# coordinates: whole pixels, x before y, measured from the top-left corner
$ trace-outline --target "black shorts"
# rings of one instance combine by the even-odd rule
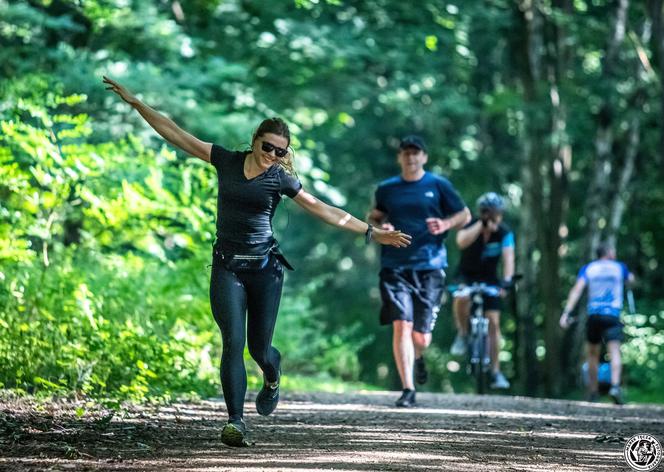
[[[380,272],[380,288],[382,303],[380,315],[380,323],[384,325],[390,324],[394,321],[401,320],[413,322],[413,330],[422,333],[429,333],[433,331],[440,306],[445,284],[445,274],[443,270],[428,270],[394,269],[383,268]]]
[[[587,341],[592,344],[600,344],[601,342],[618,341],[622,342],[624,340],[623,329],[623,324],[617,316],[605,315],[589,315],[587,321],[586,329]]]
[[[485,311],[502,311],[502,298],[499,296],[494,296],[483,294],[483,305]],[[478,280],[474,280],[468,277],[462,276],[459,279],[459,284],[467,286],[471,285],[475,282],[482,282]],[[499,286],[499,282],[493,282],[491,283],[483,282],[488,284],[488,285]]]

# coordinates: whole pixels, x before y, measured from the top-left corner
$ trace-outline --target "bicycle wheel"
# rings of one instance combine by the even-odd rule
[[[486,352],[486,335],[481,331],[477,334],[476,341],[476,350],[478,362],[474,366],[475,373],[474,371],[476,386],[476,392],[483,395],[486,391],[486,375],[484,363],[484,360]]]

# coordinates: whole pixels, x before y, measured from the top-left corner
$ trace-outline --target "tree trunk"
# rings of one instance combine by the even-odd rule
[[[641,111],[645,100],[646,92],[645,88],[648,84],[648,77],[652,78],[651,71],[647,70],[640,60],[636,60],[634,66],[636,80],[641,84],[637,89],[630,103],[630,108],[634,110],[629,120],[624,163],[621,170],[617,188],[611,203],[608,228],[606,236],[607,242],[615,247],[617,240],[617,234],[622,224],[623,217],[627,204],[631,197],[629,186],[633,176],[640,143]],[[652,31],[649,20],[645,20],[640,43],[645,45],[649,42]],[[637,50],[642,46],[635,44]],[[662,0],[660,0],[660,13]]]
[[[664,122],[664,0],[650,0],[649,5],[649,9],[652,20],[652,38],[653,50],[656,61],[656,67],[658,71],[660,90],[659,96],[660,102],[660,106],[661,122]],[[660,131],[659,154],[661,160],[664,155],[664,127],[660,125]]]
[[[625,161],[622,168],[617,190],[611,206],[609,225],[607,233],[607,242],[615,247],[617,238],[617,234],[622,222],[625,209],[630,197],[630,192],[628,192],[628,186],[634,172],[636,159],[640,141],[640,118],[636,113],[630,121]]]
[[[553,52],[553,58],[549,53],[547,64],[548,94],[551,110],[549,130],[551,146],[547,156],[546,185],[549,194],[543,202],[545,218],[540,226],[540,246],[542,250],[542,264],[540,276],[544,306],[544,336],[546,352],[545,363],[546,374],[545,383],[547,393],[556,396],[560,393],[561,333],[558,323],[560,312],[560,261],[563,253],[562,238],[566,233],[566,218],[569,205],[568,186],[568,177],[572,160],[572,151],[567,129],[567,111],[564,100],[560,93],[560,85],[564,79],[564,72],[567,68],[568,54],[566,43],[566,32],[561,22],[549,17],[548,22],[550,33],[547,38],[546,50]],[[554,6],[560,14],[571,15],[572,8],[569,0],[554,0]]]
[[[522,36],[526,41],[517,40],[513,42],[514,56],[517,62],[518,74],[523,89],[525,118],[521,131],[523,143],[522,153],[521,180],[523,187],[523,195],[520,230],[517,245],[518,257],[524,277],[521,283],[521,293],[526,295],[519,297],[518,304],[519,319],[518,334],[520,350],[518,364],[520,368],[518,375],[523,390],[526,394],[533,395],[537,393],[538,378],[537,373],[536,338],[535,313],[538,307],[535,302],[538,298],[539,286],[537,282],[539,256],[538,245],[539,226],[542,219],[542,211],[541,152],[544,147],[542,127],[538,125],[538,82],[540,78],[541,20],[531,0],[524,0],[519,5],[516,22],[519,30],[515,33],[519,40]]]
[[[595,137],[595,150],[596,154],[593,175],[589,189],[586,210],[586,218],[588,231],[586,241],[586,254],[588,259],[592,259],[601,240],[603,231],[607,224],[606,219],[602,217],[606,209],[606,203],[609,199],[609,190],[614,163],[613,154],[613,145],[614,139],[613,130],[614,116],[615,112],[608,98],[614,93],[614,72],[618,55],[618,50],[625,38],[625,32],[629,0],[619,0],[613,27],[608,41],[606,53],[602,65],[602,82],[604,86],[604,99],[597,118],[597,133]]]
[[[530,164],[533,159],[533,145],[530,138],[526,135],[524,148],[521,178],[524,190],[522,218],[517,246],[518,258],[523,277],[519,290],[522,295],[517,299],[518,323],[517,329],[518,347],[518,378],[521,385],[521,391],[528,395],[536,395],[539,381],[537,371],[535,312],[538,306],[534,303],[537,291],[537,260],[535,256],[537,244],[536,230],[534,230],[537,224],[534,208],[537,204],[535,190],[537,173],[533,174],[533,168]]]

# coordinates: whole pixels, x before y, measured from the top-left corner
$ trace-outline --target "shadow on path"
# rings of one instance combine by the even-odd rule
[[[41,405],[25,400],[0,401],[0,470],[137,470],[141,471],[268,470],[416,471],[431,470],[607,471],[628,469],[622,457],[624,440],[637,433],[650,433],[664,440],[664,408],[645,405],[615,407],[611,405],[514,397],[429,394],[418,394],[418,408],[401,410],[392,406],[397,394],[379,393],[291,395],[287,394],[274,415],[264,418],[255,414],[252,401],[248,400],[246,418],[254,447],[241,449],[228,448],[220,443],[219,436],[225,420],[225,408],[222,400],[163,406],[133,406],[117,414],[98,408],[84,412],[79,404],[63,401]]]

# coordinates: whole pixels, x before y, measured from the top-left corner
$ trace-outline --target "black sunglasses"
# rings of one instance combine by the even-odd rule
[[[266,141],[262,141],[262,145],[261,146],[263,152],[269,153],[273,151],[274,150],[276,156],[280,158],[281,158],[285,157],[288,153],[288,149],[278,147]]]

